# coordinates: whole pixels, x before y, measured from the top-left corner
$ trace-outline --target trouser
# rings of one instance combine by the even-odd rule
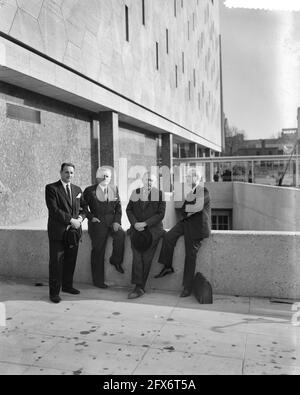
[[[132,270],[132,284],[133,284],[144,289],[146,285],[148,277],[150,272],[152,261],[154,257],[160,237],[152,242],[151,247],[147,251],[143,252],[138,251],[132,246],[133,257]]]
[[[102,224],[94,223],[90,226],[89,232],[92,244],[91,260],[91,264],[93,284],[96,286],[103,285],[105,278],[104,261],[105,257],[106,245],[109,235],[111,235],[113,239],[113,248],[112,255],[110,259],[110,263],[114,265],[118,265],[122,263],[124,255],[125,233],[123,229],[121,229],[117,232],[114,232],[111,228],[105,227]]]
[[[184,235],[185,247],[185,258],[183,280],[183,284],[184,288],[191,290],[195,273],[197,254],[201,245],[201,239],[196,239],[192,238],[190,234],[189,227],[185,221],[181,221],[174,227],[168,232],[164,236],[163,243],[161,251],[159,258],[159,263],[163,264],[167,268],[171,268],[172,266],[174,251],[177,241],[180,236]]]
[[[58,296],[60,292],[61,288],[73,288],[73,279],[77,257],[78,251],[78,246],[71,248],[66,247],[62,241],[57,241],[49,240],[49,250],[50,254],[49,269],[49,290],[50,296]]]

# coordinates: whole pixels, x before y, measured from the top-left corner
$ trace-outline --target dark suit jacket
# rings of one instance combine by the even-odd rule
[[[182,214],[184,218],[183,220],[189,231],[190,237],[194,239],[201,239],[208,238],[211,233],[211,216],[210,197],[209,192],[205,186],[204,189],[199,185],[195,190],[188,195],[186,200],[182,208]],[[189,217],[187,211],[194,212]]]
[[[104,198],[104,194],[100,188],[100,193],[102,197],[101,202],[97,197],[96,193],[98,185],[94,185],[85,189],[84,193],[85,211],[86,216],[90,222],[94,217],[98,218],[100,221],[108,227],[111,227],[113,223],[118,223],[121,225],[122,210],[120,202],[120,199],[117,187],[108,184],[108,203]]]
[[[132,193],[129,203],[126,210],[128,218],[130,222],[132,230],[137,222],[146,222],[153,237],[153,240],[156,240],[161,237],[164,232],[163,227],[162,221],[165,215],[166,204],[163,192],[158,190],[157,188],[152,188],[151,194],[149,194],[147,202],[142,202],[139,198],[142,189],[138,189]]]
[[[78,219],[80,214],[84,220],[85,217],[83,211],[83,202],[82,191],[80,187],[71,184],[72,206],[70,203],[63,185],[61,181],[57,182],[46,186],[45,193],[46,203],[49,212],[48,223],[48,235],[50,240],[62,241],[65,230],[70,224],[71,218]]]

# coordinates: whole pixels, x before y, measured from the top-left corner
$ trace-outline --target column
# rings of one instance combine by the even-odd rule
[[[161,135],[161,155],[160,162],[162,169],[162,177],[161,181],[162,183],[161,187],[163,191],[170,192],[173,190],[173,181],[171,177],[171,173],[173,169],[173,136],[172,134],[168,134],[167,133]]]
[[[116,175],[118,175],[119,145],[119,119],[117,113],[108,111],[109,112],[103,112],[99,114],[100,126],[100,166],[107,166],[115,168]],[[113,180],[117,182],[119,180]]]
[[[213,174],[211,172],[211,168],[210,163],[206,163],[205,170],[205,181],[208,182],[212,182],[213,180]],[[208,147],[206,150],[205,148],[205,157],[209,158],[210,156],[211,158],[211,151]]]
[[[96,172],[100,165],[100,129],[99,120],[92,119],[91,124],[91,175],[92,183],[96,183]]]

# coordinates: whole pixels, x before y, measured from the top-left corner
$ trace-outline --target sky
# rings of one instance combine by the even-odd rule
[[[246,139],[255,139],[277,137],[279,132],[284,128],[297,128],[297,109],[300,104],[300,12],[292,11],[276,11],[241,8],[229,8],[224,5],[224,0],[220,0],[223,68],[224,102],[224,110],[230,126],[235,126],[239,129],[244,130]],[[246,3],[244,0],[226,0],[227,4],[237,2]],[[253,4],[258,4],[256,0],[247,0],[248,5]],[[273,4],[277,2],[280,0],[272,0]]]

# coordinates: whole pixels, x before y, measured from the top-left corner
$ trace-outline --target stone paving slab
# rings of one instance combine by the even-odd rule
[[[0,375],[87,375],[91,374],[104,375],[154,375],[159,374],[182,375],[186,374],[201,375],[207,374],[254,375],[291,375],[300,373],[300,327],[292,325],[291,320],[294,313],[290,304],[272,304],[269,299],[265,299],[215,295],[213,305],[200,305],[193,296],[184,299],[179,297],[179,293],[150,291],[138,300],[127,300],[129,289],[117,288],[102,290],[86,285],[77,285],[81,292],[79,297],[61,293],[63,300],[58,306],[48,301],[48,286],[36,287],[32,281],[14,281],[1,279],[0,284],[0,302],[5,304],[7,316],[6,327],[0,328]]]
[[[150,349],[139,366],[134,373],[138,375],[145,375],[150,373],[154,375],[183,375],[187,374],[194,375],[241,375],[242,371],[243,359],[233,359],[183,352],[159,350]]]

